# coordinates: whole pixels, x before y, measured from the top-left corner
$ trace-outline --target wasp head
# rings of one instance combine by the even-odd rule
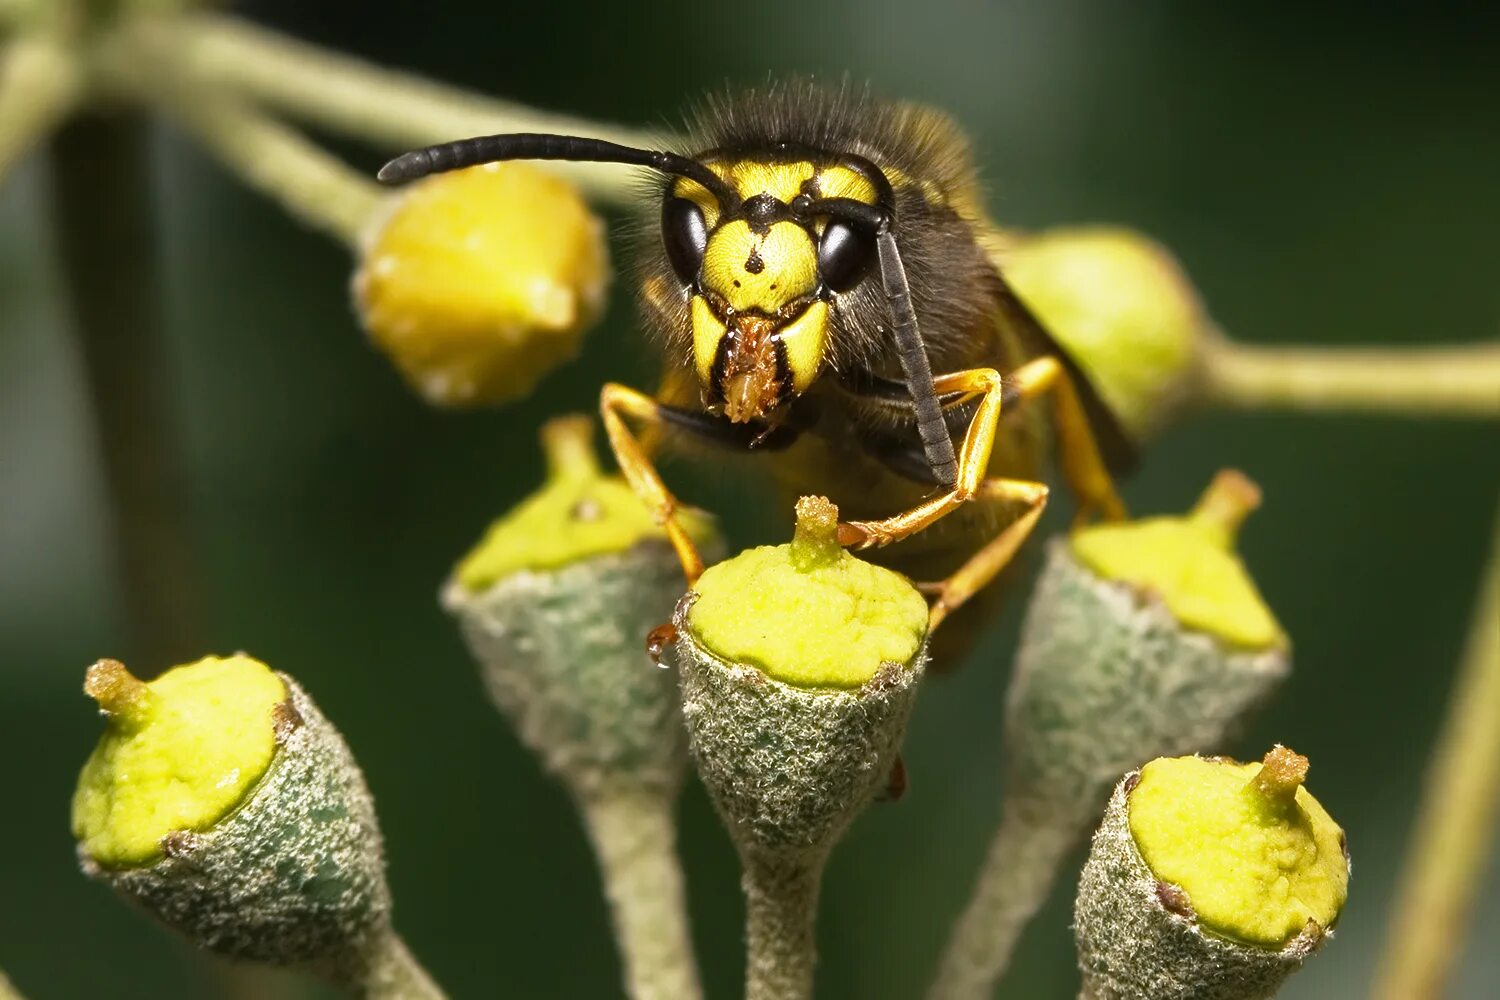
[[[670,265],[688,294],[694,366],[706,403],[734,422],[773,421],[779,408],[812,386],[827,364],[831,304],[838,292],[849,289],[863,277],[873,256],[873,232],[856,224],[803,213],[797,207],[829,193],[873,203],[877,187],[848,167],[815,168],[812,162],[766,162],[751,160],[709,165],[737,197],[728,204],[692,179],[677,178],[668,187],[662,208],[662,236]]]

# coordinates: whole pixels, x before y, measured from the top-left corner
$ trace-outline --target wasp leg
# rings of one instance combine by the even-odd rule
[[[637,495],[651,508],[666,531],[681,563],[688,585],[694,584],[705,568],[695,545],[676,519],[679,502],[667,488],[638,439],[633,435],[625,421],[627,416],[656,428],[665,422],[662,405],[656,400],[638,391],[616,383],[606,383],[601,391],[600,412],[613,453],[623,474]]]
[[[938,394],[982,395],[958,455],[958,470],[954,488],[905,512],[877,521],[849,521],[838,526],[840,543],[861,549],[896,542],[929,526],[978,494],[986,474],[1002,409],[1008,397],[1021,403],[1050,392],[1054,403],[1060,461],[1065,479],[1080,501],[1080,519],[1095,511],[1110,519],[1124,518],[1124,509],[1095,442],[1075,388],[1061,364],[1055,358],[1045,357],[1026,363],[1005,380],[992,368],[973,369],[939,376],[933,380]]]
[[[1109,521],[1125,519],[1126,512],[1101,453],[1076,385],[1061,362],[1054,357],[1047,356],[1030,361],[1013,372],[1008,380],[1021,400],[1034,399],[1049,392],[1052,399],[1058,458],[1063,476],[1078,501],[1075,523],[1085,521],[1094,513]]]
[[[1046,485],[1030,481],[995,478],[981,484],[979,496],[1023,503],[1026,507],[1020,515],[970,557],[956,572],[935,585],[923,585],[923,591],[936,594],[929,612],[929,632],[935,629],[945,618],[996,577],[1010,562],[1016,552],[1031,534],[1047,503],[1049,490]]]

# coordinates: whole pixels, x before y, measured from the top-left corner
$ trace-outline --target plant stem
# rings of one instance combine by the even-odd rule
[[[935,979],[927,994],[930,1000],[980,1000],[993,996],[995,984],[1005,971],[1021,932],[1048,896],[1061,863],[1074,845],[1081,824],[1063,821],[1048,812],[1009,801],[979,873],[969,903],[956,922]]]
[[[1200,400],[1214,405],[1248,409],[1288,409],[1312,411],[1397,413],[1418,416],[1488,418],[1500,417],[1500,343],[1401,349],[1269,347],[1243,345],[1215,337],[1205,345],[1197,390]]]
[[[52,198],[61,268],[86,382],[100,458],[117,579],[129,633],[126,657],[162,666],[200,656],[204,644],[200,575],[192,555],[191,520],[179,441],[169,413],[172,395],[161,329],[158,268],[150,208],[148,138],[144,123],[136,116],[85,114],[69,122],[53,139],[50,151]],[[265,996],[273,979],[261,969],[215,963],[215,975],[234,997]]]
[[[22,995],[11,983],[4,973],[0,970],[0,1000],[25,1000]]]
[[[24,37],[17,40],[0,52],[0,184],[14,164],[34,147],[76,107],[82,93],[81,76],[76,60],[67,50],[44,38]]]
[[[635,1000],[691,1000],[702,995],[694,959],[681,870],[675,851],[675,826],[672,813],[674,796],[664,791],[646,790],[580,797],[579,804],[586,830],[597,856],[624,969],[627,994]]]
[[[805,1000],[812,997],[816,954],[815,927],[820,886],[827,856],[826,852],[773,854],[742,852],[743,870],[742,884],[746,899],[747,954],[745,1000]]]
[[[146,102],[160,107],[177,120],[245,183],[280,203],[293,216],[356,249],[386,194],[373,182],[292,129],[191,78],[165,70],[133,46],[126,45],[113,52],[106,62],[112,81]]]
[[[182,21],[159,51],[187,66],[195,75],[261,101],[307,121],[397,150],[483,134],[507,132],[553,132],[596,137],[631,145],[650,144],[655,140],[642,132],[568,116],[537,111],[522,104],[491,98],[339,54],[225,16],[203,15]],[[611,164],[552,162],[545,165],[577,183],[589,196],[604,203],[633,204],[638,188],[631,169]]]
[[[1493,546],[1465,654],[1441,734],[1432,755],[1416,827],[1406,861],[1373,996],[1386,1000],[1434,1000],[1445,995],[1448,975],[1463,946],[1475,898],[1494,839],[1500,795],[1500,520],[1497,516]]]
[[[386,928],[373,942],[362,958],[362,963],[357,973],[349,977],[346,986],[350,995],[366,1000],[445,1000],[446,995],[417,960],[403,940],[392,928]]]
[[[119,592],[124,600],[131,637],[129,657],[159,666],[181,661],[201,650],[199,575],[192,559],[186,489],[176,430],[169,416],[171,392],[161,331],[158,269],[150,214],[147,137],[143,123],[133,116],[104,117],[90,114],[75,119],[58,133],[51,146],[52,197],[61,264],[90,398],[117,565]]]

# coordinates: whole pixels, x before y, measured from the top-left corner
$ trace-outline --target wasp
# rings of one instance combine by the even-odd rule
[[[701,557],[675,517],[680,505],[656,469],[650,444],[666,428],[715,445],[767,453],[774,478],[789,492],[829,496],[846,519],[838,527],[840,543],[857,550],[898,544],[884,560],[914,577],[931,597],[930,627],[934,629],[1002,571],[1035,526],[1049,497],[1040,472],[1046,427],[1081,516],[1123,517],[1112,475],[1131,461],[1131,445],[1080,369],[1011,289],[994,261],[997,236],[985,213],[966,138],[949,117],[921,106],[882,101],[864,90],[797,80],[706,101],[691,116],[688,137],[677,151],[628,147],[592,138],[537,134],[505,134],[465,139],[409,152],[389,162],[378,175],[387,184],[484,163],[518,159],[614,162],[658,171],[659,224],[649,225],[639,248],[641,310],[664,347],[665,374],[656,396],[616,383],[604,385],[599,406],[611,447],[626,479],[663,522],[691,585],[703,569]]]

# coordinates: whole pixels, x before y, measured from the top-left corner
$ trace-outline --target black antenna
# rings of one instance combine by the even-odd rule
[[[957,460],[935,387],[930,364],[911,299],[910,287],[894,234],[891,230],[892,212],[889,208],[846,198],[814,199],[804,195],[794,199],[791,208],[799,217],[826,215],[875,229],[878,260],[882,289],[891,311],[893,336],[906,384],[911,397],[924,455],[937,483],[948,490],[956,486]]]
[[[385,164],[377,174],[377,179],[384,184],[399,184],[434,173],[492,162],[522,159],[609,162],[647,167],[695,181],[707,189],[726,211],[740,202],[737,193],[703,163],[673,153],[630,147],[598,139],[549,134],[513,133],[470,138],[431,146],[402,154]]]
[[[909,284],[894,236],[886,223],[877,232],[877,251],[882,287],[891,309],[893,333],[902,369],[911,395],[919,433],[925,456],[938,484],[951,490],[956,484],[957,462],[952,442],[937,395],[929,361],[911,300]]]

